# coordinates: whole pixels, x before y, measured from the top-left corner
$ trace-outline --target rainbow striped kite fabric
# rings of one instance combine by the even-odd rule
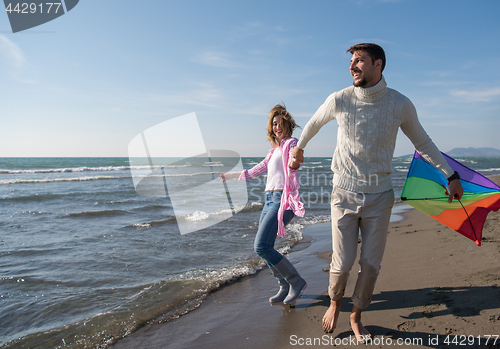
[[[475,242],[480,247],[481,243],[483,226],[489,211],[496,211],[500,209],[500,187],[489,179],[469,168],[443,153],[446,160],[453,170],[459,173],[462,186],[464,190],[464,194],[461,200],[454,199],[452,203],[448,203],[448,195],[447,191],[448,181],[439,171],[422,158],[416,150],[410,167],[401,197],[403,201],[435,219]]]

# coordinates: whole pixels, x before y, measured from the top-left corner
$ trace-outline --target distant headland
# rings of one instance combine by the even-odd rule
[[[500,150],[493,148],[479,148],[469,147],[467,148],[455,148],[446,153],[448,155],[454,157],[500,157]]]

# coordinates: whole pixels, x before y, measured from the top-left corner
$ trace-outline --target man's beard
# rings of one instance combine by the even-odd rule
[[[367,82],[368,83],[366,79],[364,77],[363,79],[357,82],[355,81],[353,81],[353,85],[356,87],[362,87],[366,86]]]

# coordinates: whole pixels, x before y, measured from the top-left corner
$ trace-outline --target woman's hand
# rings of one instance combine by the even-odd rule
[[[221,173],[219,176],[220,180],[221,178],[222,182],[225,182],[227,180],[232,179],[239,178],[241,172],[232,172],[230,173]]]

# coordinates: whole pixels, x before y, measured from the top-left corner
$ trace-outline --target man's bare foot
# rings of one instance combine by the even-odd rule
[[[355,335],[357,342],[361,344],[365,344],[366,343],[368,339],[372,337],[370,333],[365,329],[361,322],[361,309],[357,308],[360,310],[355,312],[353,308],[353,312],[350,316],[350,319],[351,327]]]
[[[331,301],[330,305],[325,314],[322,321],[324,331],[328,333],[332,333],[336,327],[337,322],[340,312],[341,299],[337,301]]]

